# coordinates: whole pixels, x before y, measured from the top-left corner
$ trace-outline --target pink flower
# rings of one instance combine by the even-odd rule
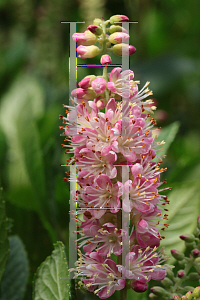
[[[88,176],[95,176],[99,175],[103,173],[107,175],[108,175],[109,178],[113,178],[116,177],[117,171],[116,167],[112,163],[115,162],[117,158],[116,154],[112,151],[110,151],[107,155],[103,156],[100,152],[96,152],[88,149],[83,146],[75,148],[75,155],[80,169],[83,170],[89,171]]]
[[[95,78],[97,79],[93,80],[91,84],[93,89],[95,93],[100,94],[101,94],[105,91],[107,83],[105,79],[101,78]]]
[[[164,261],[163,255],[163,251],[161,248],[161,253],[159,252],[157,253],[155,252],[157,248],[151,249],[152,248],[148,247],[145,249],[140,249],[140,246],[136,245],[135,244],[130,252],[126,255],[125,262],[126,274],[126,278],[133,279],[133,287],[136,287],[140,284],[136,282],[140,282],[144,284],[144,283],[150,281],[151,278],[155,280],[162,280],[164,279],[166,275],[165,266],[161,266],[160,263]]]
[[[125,286],[125,280],[121,278],[121,272],[118,271],[119,266],[117,266],[115,262],[110,259],[103,259],[99,254],[95,252],[87,253],[84,255],[79,251],[80,258],[77,264],[77,270],[80,270],[75,277],[81,276],[81,280],[86,286],[89,291],[94,291],[95,295],[96,293],[100,299],[105,299],[111,296],[116,290],[122,290]],[[84,275],[90,277],[89,279],[83,279]],[[75,269],[70,269],[71,271]]]
[[[110,80],[107,84],[107,88],[112,92],[121,96],[122,96],[123,93],[123,97],[128,98],[129,98],[129,93],[131,97],[138,92],[138,87],[136,83],[132,80],[134,78],[134,74],[132,71],[128,70],[121,72],[121,68],[117,67],[112,70],[110,74]],[[122,87],[123,85],[123,89]]]
[[[82,190],[81,195],[82,199],[87,202],[87,206],[99,208],[104,208],[99,210],[94,210],[94,215],[98,220],[104,213],[105,215],[106,209],[110,209],[110,211],[115,213],[116,212],[120,209],[120,202],[119,198],[122,194],[122,183],[118,181],[116,184],[112,184],[110,179],[107,175],[103,174],[97,176],[94,183],[89,186],[87,186]]]

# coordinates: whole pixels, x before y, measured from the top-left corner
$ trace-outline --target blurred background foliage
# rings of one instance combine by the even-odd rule
[[[200,166],[200,120],[199,116],[200,106],[200,88],[199,84],[200,64],[199,46],[200,26],[199,12],[200,4],[198,0],[183,1],[179,0],[66,0],[36,0],[0,0],[0,151],[1,186],[3,186],[7,214],[9,221],[10,234],[17,234],[23,243],[28,256],[30,273],[24,299],[31,300],[33,275],[40,264],[53,249],[53,241],[62,240],[68,249],[69,206],[68,195],[68,184],[62,180],[67,169],[59,166],[67,161],[62,146],[63,138],[59,129],[61,122],[58,118],[58,114],[64,114],[62,103],[67,103],[69,96],[69,57],[69,25],[59,23],[65,20],[87,22],[77,26],[77,31],[84,31],[95,17],[108,19],[114,14],[126,14],[131,21],[138,21],[138,24],[130,24],[130,42],[138,49],[131,58],[130,67],[135,73],[135,79],[141,81],[141,88],[147,80],[151,82],[150,87],[153,91],[158,108],[155,117],[164,131],[160,133],[171,142],[178,132],[168,151],[164,164],[168,169],[164,177],[168,179],[168,185],[174,188],[169,199],[173,200],[170,209],[172,227],[163,242],[167,247],[177,245],[178,234],[192,232],[195,226],[195,216],[200,214],[199,188]],[[100,69],[88,68],[78,68],[78,80],[94,72],[99,75]],[[93,299],[97,296],[81,295],[82,298]],[[120,63],[122,59],[115,57],[112,63]],[[99,64],[99,57],[91,61]],[[174,127],[167,126],[176,121]],[[77,63],[83,63],[79,58]],[[88,59],[85,63],[92,63]]]

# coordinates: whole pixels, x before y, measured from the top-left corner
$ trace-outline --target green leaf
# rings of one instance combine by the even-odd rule
[[[44,164],[43,159],[42,153],[39,142],[39,136],[36,125],[34,121],[32,116],[31,107],[27,101],[24,105],[21,112],[16,121],[16,127],[18,138],[19,143],[24,161],[25,166],[28,173],[28,176],[32,185],[36,198],[41,201],[46,197],[45,184]]]
[[[179,129],[180,125],[180,123],[179,122],[175,122],[161,129],[161,132],[160,132],[158,137],[156,141],[157,142],[162,142],[164,139],[165,144],[159,147],[163,148],[161,149],[163,150],[159,152],[158,155],[164,155],[166,154],[168,149],[175,138],[176,135]]]
[[[9,256],[4,275],[3,274],[1,285],[1,289],[0,300],[22,300],[24,296],[27,282],[29,275],[29,271],[27,255],[23,244],[21,240],[18,236],[10,236],[9,239],[10,252]]]
[[[2,99],[0,106],[0,122],[2,130],[5,136],[8,147],[8,160],[6,174],[7,174],[8,188],[8,200],[20,207],[34,210],[38,210],[36,193],[35,192],[39,189],[38,184],[38,180],[44,176],[39,174],[33,179],[34,175],[32,169],[36,169],[41,162],[41,158],[39,163],[34,161],[38,154],[38,150],[34,157],[29,157],[29,162],[32,158],[32,165],[27,163],[27,156],[30,156],[32,149],[38,149],[38,134],[35,129],[34,121],[43,115],[44,109],[44,97],[42,89],[40,85],[36,79],[27,74],[25,75],[20,75],[13,84],[9,90]],[[32,140],[31,149],[20,149],[25,145],[25,139],[29,138],[26,144],[30,145]],[[24,159],[24,151],[26,150],[26,159]],[[25,191],[26,197],[23,197],[23,191]],[[44,193],[41,187],[41,193]],[[40,187],[42,186],[43,182],[41,182]],[[29,134],[28,136],[27,130],[29,130]],[[38,171],[42,171],[41,167]],[[33,137],[31,130],[33,130]],[[20,128],[20,122],[22,123]]]
[[[171,255],[170,249],[176,249],[184,252],[184,246],[185,248],[184,242],[180,240],[179,236],[183,234],[193,233],[196,226],[197,217],[200,213],[199,196],[200,198],[199,187],[198,189],[199,184],[198,182],[194,182],[184,182],[173,188],[169,195],[170,204],[165,208],[169,209],[169,220],[165,222],[171,225],[166,230],[164,235],[165,239],[161,241],[161,246],[165,246],[165,249],[170,259],[167,263],[171,264],[174,262],[174,258]]]
[[[5,209],[5,202],[3,199],[2,192],[2,188],[0,188],[0,281],[1,279],[5,269],[6,263],[8,259],[9,253],[9,246],[7,232],[7,223]]]
[[[69,298],[70,284],[69,273],[65,253],[64,246],[62,242],[58,242],[54,245],[54,249],[51,256],[47,257],[45,261],[41,265],[38,269],[36,276],[35,275],[34,295],[33,300],[68,300]]]

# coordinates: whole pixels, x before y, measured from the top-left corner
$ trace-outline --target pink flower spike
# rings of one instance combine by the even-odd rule
[[[94,80],[93,80],[91,84],[93,89],[95,93],[100,94],[101,94],[105,91],[107,83],[105,79],[103,78],[98,78]]]
[[[111,57],[109,55],[105,54],[106,55],[102,55],[101,58],[100,63],[103,65],[110,65],[112,62]]]

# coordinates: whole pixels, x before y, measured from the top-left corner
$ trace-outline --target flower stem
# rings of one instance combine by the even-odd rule
[[[191,257],[189,262],[187,264],[184,270],[185,275],[187,275],[189,271],[193,265],[195,258]],[[186,280],[186,276],[185,276],[181,278],[178,278],[178,279],[173,287],[173,291],[175,294],[177,287],[180,287],[183,281]]]
[[[120,300],[127,300],[127,288],[125,285],[124,289],[120,290]]]

